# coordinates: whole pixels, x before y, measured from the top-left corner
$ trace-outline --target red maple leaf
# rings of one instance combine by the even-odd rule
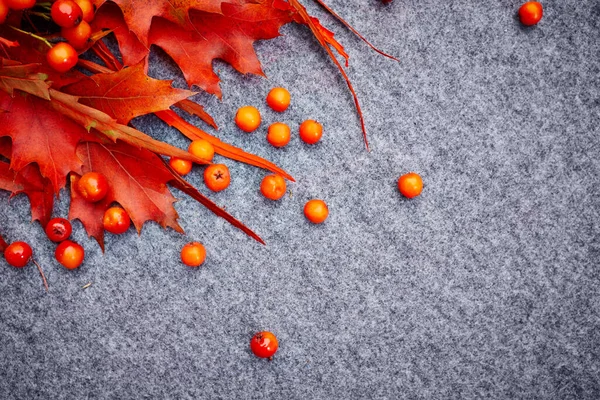
[[[157,222],[163,227],[170,227],[179,232],[184,232],[177,222],[178,215],[173,206],[175,200],[167,186],[169,182],[239,229],[263,244],[262,239],[251,230],[200,193],[188,183],[171,170],[161,158],[152,152],[134,147],[123,142],[107,144],[90,142],[79,144],[78,153],[84,161],[84,172],[95,171],[104,174],[111,183],[108,193],[104,199],[96,203],[91,203],[83,199],[76,190],[79,175],[71,175],[71,202],[69,219],[79,219],[83,224],[88,234],[96,239],[104,250],[104,237],[103,216],[106,209],[115,201],[121,204],[131,218],[139,233],[144,223],[151,220]]]
[[[73,176],[71,180],[71,205],[69,219],[79,219],[83,224],[89,235],[94,237],[103,248],[103,230],[102,220],[104,212],[112,202],[117,202],[122,205],[131,218],[139,233],[143,225],[147,221],[152,220],[157,222],[163,227],[170,227],[179,232],[184,232],[177,222],[178,215],[172,204],[176,201],[169,190],[166,183],[174,178],[171,173],[164,165],[159,156],[149,151],[137,148],[120,141],[115,144],[105,144],[86,142],[78,146],[77,153],[84,163],[83,172],[95,171],[104,174],[111,184],[107,196],[99,203],[90,203],[84,200],[75,189],[78,177]]]
[[[42,176],[36,164],[30,164],[23,168],[17,172],[9,167],[9,163],[0,160],[0,188],[11,192],[11,196],[23,193],[29,198],[32,216],[32,221],[39,220],[42,226],[46,226],[52,215],[54,200],[54,192],[50,181]],[[12,152],[9,138],[0,138],[0,155],[9,158]]]
[[[92,23],[93,29],[110,29],[114,34],[118,42],[124,65],[131,66],[136,64],[147,57],[149,52],[149,48],[140,42],[136,35],[130,30],[125,22],[121,9],[115,4],[111,2],[107,2],[103,6],[99,8]]]
[[[165,19],[157,18],[152,25],[149,37],[149,43],[159,46],[174,59],[181,69],[189,85],[197,85],[208,92],[221,97],[221,91],[219,87],[219,77],[214,73],[212,64],[214,59],[221,59],[231,64],[235,69],[244,74],[249,73],[264,75],[252,44],[257,40],[277,37],[281,26],[292,21],[292,11],[273,7],[272,1],[258,0],[256,2],[241,4],[222,4],[222,14],[217,14],[199,11],[190,10],[190,20],[194,27],[193,30],[179,26]]]
[[[113,73],[95,74],[76,83],[63,88],[62,91],[79,96],[79,102],[104,112],[114,118],[121,124],[126,124],[132,119],[138,116],[168,109],[172,105],[193,95],[191,91],[173,88],[170,81],[158,80],[148,77],[144,72],[143,62],[136,65]]]
[[[68,173],[72,171],[81,172],[82,162],[76,154],[76,147],[80,140],[87,135],[87,131],[81,126],[50,108],[50,102],[22,92],[17,92],[13,98],[5,92],[0,92],[0,125],[0,136],[8,136],[12,138],[12,146],[11,169],[18,171],[33,162],[38,164],[42,175],[50,180],[56,193],[65,186]]]
[[[213,13],[221,13],[221,3],[228,1],[226,0],[181,0],[159,1],[131,0],[113,0],[121,9],[128,27],[138,38],[141,42],[147,44],[148,33],[150,29],[154,17],[160,17],[170,21],[178,25],[183,26],[189,23],[188,12],[192,9],[202,10]],[[95,0],[94,3],[98,8],[104,4],[107,0]]]

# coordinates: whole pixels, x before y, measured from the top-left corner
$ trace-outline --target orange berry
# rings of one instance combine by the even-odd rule
[[[221,191],[225,189],[229,186],[230,182],[230,174],[227,166],[223,164],[211,164],[204,170],[204,180],[207,187],[211,190],[215,192]]]
[[[277,122],[270,125],[268,129],[267,140],[270,144],[277,148],[286,146],[289,142],[291,137],[290,129],[288,125],[280,122]]]
[[[273,174],[274,175],[268,175],[264,177],[261,183],[260,190],[263,195],[267,198],[273,200],[279,200],[285,195],[286,191],[286,185],[285,181],[281,176]]]
[[[171,157],[169,161],[169,165],[180,175],[183,176],[187,174],[191,171],[192,167],[192,162],[188,160],[181,159],[176,157]]]
[[[251,132],[258,128],[261,122],[261,118],[260,113],[255,107],[251,106],[245,106],[238,109],[235,118],[235,122],[239,128],[246,132]]]
[[[423,187],[423,183],[421,177],[416,173],[412,172],[401,176],[398,180],[398,187],[401,194],[408,198],[413,198],[420,195],[422,191]]]
[[[66,28],[61,28],[61,35],[76,49],[83,49],[87,44],[92,32],[91,26],[84,20],[77,25],[72,27]]]
[[[308,144],[315,144],[321,139],[322,135],[323,129],[322,125],[318,122],[313,120],[305,120],[300,126],[299,131],[301,140]]]
[[[323,222],[327,219],[329,212],[328,208],[326,204],[323,200],[314,199],[307,202],[304,207],[304,213],[307,219],[315,224],[319,224]]]
[[[70,70],[77,64],[78,60],[78,55],[76,51],[73,46],[65,42],[60,42],[53,46],[46,54],[46,59],[51,68],[60,73],[64,73]]]
[[[196,242],[192,242],[183,246],[180,254],[182,262],[186,265],[192,267],[197,267],[201,265],[205,261],[206,257],[206,251],[204,247],[201,243]]]
[[[88,23],[93,21],[95,15],[94,6],[90,0],[75,0],[75,4],[76,2],[80,7],[82,11],[82,15],[83,21],[89,22]]]
[[[215,152],[213,145],[209,142],[203,139],[198,139],[191,142],[188,148],[188,152],[195,156],[210,162],[212,161],[214,156]]]
[[[274,111],[281,112],[285,111],[290,105],[291,97],[289,91],[281,87],[277,87],[272,89],[268,94],[266,100],[267,103]]]
[[[126,232],[129,228],[131,223],[131,219],[127,213],[123,208],[119,207],[111,207],[105,211],[103,219],[103,225],[105,230],[113,234],[122,234]]]
[[[539,2],[535,1],[530,1],[525,3],[520,7],[518,12],[520,20],[523,25],[530,26],[537,24],[541,19],[543,15],[543,7]]]
[[[65,240],[58,245],[55,251],[55,256],[56,260],[66,268],[70,270],[76,269],[80,266],[84,259],[85,253],[84,248],[79,244],[69,240]]]
[[[109,184],[107,178],[101,173],[91,171],[84,174],[77,183],[77,186],[82,197],[89,202],[97,202],[103,199],[107,195],[109,188]]]

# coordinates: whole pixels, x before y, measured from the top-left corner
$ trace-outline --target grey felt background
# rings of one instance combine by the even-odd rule
[[[365,152],[352,100],[339,74],[304,26],[285,26],[282,37],[256,45],[268,79],[240,76],[224,63],[215,63],[223,80],[223,102],[204,94],[197,96],[220,125],[219,137],[275,161],[295,177],[291,195],[276,203],[263,199],[257,190],[264,171],[228,161],[234,178],[230,188],[211,197],[258,232],[269,244],[264,248],[177,191],[184,236],[147,223],[140,238],[133,230],[118,238],[109,235],[104,256],[76,222],[74,237],[86,247],[86,262],[77,272],[66,271],[53,260],[53,247],[38,224],[30,224],[27,198],[0,194],[0,230],[7,240],[29,240],[48,276],[51,291],[45,294],[35,267],[17,270],[2,264],[0,284],[0,398],[130,399],[135,398],[310,399],[478,399],[600,399],[600,223],[600,4],[594,0],[546,1],[543,21],[535,28],[522,28],[515,17],[520,2],[404,0],[385,7],[375,0],[356,1],[328,0],[329,4],[377,45],[400,58],[400,64],[377,55],[308,0],[307,7],[338,35],[351,57],[350,73],[363,106],[373,152]],[[295,135],[287,149],[273,150],[264,139],[267,123],[283,119],[295,131],[304,118],[317,118],[326,127],[322,143],[309,148]],[[257,359],[249,352],[248,341],[257,330],[271,330],[280,338],[280,349],[273,362]],[[244,134],[232,122],[236,108],[246,104],[258,105],[266,121],[258,133]],[[191,239],[204,242],[209,256],[202,269],[187,269],[178,260],[180,247]],[[421,197],[408,202],[397,193],[396,177],[413,169],[422,175],[426,186]],[[263,102],[268,89],[279,84],[291,89],[294,105],[282,116],[269,110]],[[326,224],[314,227],[301,215],[304,202],[313,197],[326,199],[332,212]],[[153,117],[136,120],[136,126],[157,137],[185,148],[186,140]],[[156,51],[151,75],[163,78],[176,76],[176,85],[185,86],[172,62]],[[65,217],[69,200],[63,195],[55,213]],[[203,189],[199,168],[189,178]]]

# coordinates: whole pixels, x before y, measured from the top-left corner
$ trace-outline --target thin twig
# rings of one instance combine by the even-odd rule
[[[40,265],[33,259],[32,258],[33,263],[37,266],[39,272],[42,278],[44,286],[46,286],[45,287],[47,293],[49,289],[47,281],[44,273]]]
[[[386,57],[394,60],[399,62],[398,59],[384,52],[376,47],[371,43],[354,28],[338,14],[321,0],[316,0],[317,2],[351,31],[356,35],[375,51],[380,54]]]
[[[49,41],[42,37],[37,35],[30,32],[25,31],[15,27],[9,24],[8,27],[23,34],[30,36],[45,43],[48,47],[52,48],[53,47],[51,43]]]

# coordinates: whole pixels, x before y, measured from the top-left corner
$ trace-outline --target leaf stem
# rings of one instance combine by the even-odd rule
[[[354,28],[338,14],[331,8],[321,0],[316,0],[316,2],[322,6],[328,12],[344,25],[357,36],[376,52],[386,57],[399,62],[399,60],[395,57],[386,53],[375,46],[370,42]]]
[[[52,48],[53,47],[51,43],[49,41],[42,37],[37,35],[30,32],[25,31],[15,27],[11,25],[8,25],[10,28],[21,33],[32,37],[43,42],[44,43],[50,48]]]
[[[51,18],[48,14],[40,12],[32,11],[31,11],[27,14],[37,16],[42,18],[50,22]]]

